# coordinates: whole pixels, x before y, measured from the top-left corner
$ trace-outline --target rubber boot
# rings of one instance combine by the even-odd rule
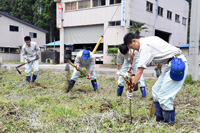
[[[73,88],[76,81],[72,80],[71,79],[68,86],[68,90],[66,90],[66,94],[67,93]]]
[[[38,75],[33,75],[32,78],[32,82],[34,82],[36,80],[37,76]]]
[[[164,122],[171,125],[174,125],[175,119],[175,109],[171,111],[164,111],[163,109],[163,112]]]
[[[31,78],[30,76],[26,76],[26,81],[29,82],[30,82]]]
[[[100,92],[98,89],[98,87],[96,79],[95,80],[91,80],[92,85],[94,89],[95,92],[96,90],[99,94]]]
[[[159,122],[164,120],[163,115],[163,111],[161,107],[160,106],[159,102],[154,102],[154,116],[156,117],[156,121]]]
[[[141,93],[142,93],[142,97],[146,97],[146,94],[145,87],[140,87]]]
[[[121,96],[123,91],[124,86],[123,88],[123,86],[118,86],[117,92],[117,96]]]

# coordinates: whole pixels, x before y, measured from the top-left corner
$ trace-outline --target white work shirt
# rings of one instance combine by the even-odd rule
[[[95,63],[95,58],[92,52],[90,52],[90,56],[88,60],[84,60],[82,59],[82,55],[83,51],[82,51],[78,52],[78,53],[75,60],[75,65],[79,65],[85,67],[86,66],[90,66],[90,71],[93,71],[95,66],[94,67]]]
[[[129,56],[132,55],[133,51],[133,49],[131,49],[129,50],[130,55],[129,55],[127,54],[125,55],[120,52],[120,50],[118,50],[117,57],[117,65],[122,65],[123,64],[125,60],[129,63],[131,63],[131,56]],[[138,51],[135,50],[134,52],[135,56],[134,54],[133,62],[137,59],[139,58],[139,54]]]
[[[36,42],[31,41],[30,44],[30,46],[27,46],[26,43],[23,45],[22,50],[22,55],[25,57],[31,57],[35,56],[35,55],[40,53],[40,49]]]
[[[140,45],[139,52],[140,58],[138,63],[138,67],[146,68],[149,63],[153,61],[154,62],[158,64],[164,64],[168,62],[168,60],[177,54],[182,53],[182,51],[178,48],[168,43],[162,39],[158,37],[154,36],[149,36],[151,37],[140,38]]]

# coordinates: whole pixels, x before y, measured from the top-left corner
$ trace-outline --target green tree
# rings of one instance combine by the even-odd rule
[[[34,25],[38,26],[39,27],[43,28],[49,31],[49,33],[47,35],[47,42],[51,42],[55,40],[59,40],[59,32],[57,28],[56,27],[56,3],[54,3],[54,0],[36,0],[35,4],[33,6],[34,15],[33,20]]]
[[[110,61],[113,62],[116,66],[117,62],[116,59],[117,61],[117,56],[118,48],[108,48],[107,51],[108,55],[112,56],[114,58]]]
[[[33,6],[36,0],[0,0],[0,10],[9,14],[13,16],[23,20],[32,24],[33,24],[33,12],[32,8],[29,8]]]
[[[140,33],[143,29],[147,29],[147,27],[144,27],[145,23],[135,22],[134,22],[132,26],[128,28],[130,31],[131,32],[136,33],[134,34],[140,35]]]

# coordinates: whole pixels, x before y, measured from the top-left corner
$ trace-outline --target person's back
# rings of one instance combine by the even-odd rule
[[[153,61],[154,62],[160,64],[165,64],[168,60],[170,58],[179,53],[182,53],[180,49],[168,43],[162,39],[156,36],[152,36],[148,37],[140,38],[140,47],[139,52],[141,56],[140,57],[141,60],[145,60],[144,61],[149,63]]]

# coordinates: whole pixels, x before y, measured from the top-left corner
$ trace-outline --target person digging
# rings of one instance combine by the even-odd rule
[[[38,74],[39,68],[39,59],[38,61],[39,57],[40,49],[37,43],[32,41],[31,40],[30,36],[25,36],[24,39],[25,43],[22,48],[22,54],[25,59],[26,60],[24,61],[29,63],[25,64],[25,70],[26,80],[29,84],[32,80],[32,82],[35,82],[36,79]],[[32,79],[31,81],[31,68],[33,64],[33,70],[34,68]],[[37,60],[34,60],[35,59]],[[35,61],[32,61],[33,60]]]
[[[175,109],[173,105],[175,97],[182,87],[188,71],[188,66],[187,61],[181,50],[172,45],[168,43],[162,39],[156,36],[145,37],[139,38],[141,37],[137,35],[132,33],[127,33],[124,37],[124,43],[129,49],[133,49],[139,51],[140,56],[137,69],[135,75],[132,80],[133,85],[137,83],[140,78],[142,74],[144,69],[147,68],[147,64],[153,61],[154,62],[158,64],[165,64],[165,68],[161,75],[158,78],[156,82],[152,88],[152,91],[154,103],[154,115],[156,119],[156,121],[160,122],[162,121],[168,124],[174,125],[175,121]],[[133,95],[132,93],[127,93],[127,98],[131,99]]]
[[[130,77],[131,73],[131,70],[134,74],[137,69],[137,65],[139,60],[139,53],[137,51],[133,51],[132,49],[129,50],[127,46],[123,44],[122,43],[119,47],[119,49],[117,55],[117,70],[118,70],[116,74],[119,76],[118,81],[118,83],[117,96],[121,96],[124,88],[124,79],[123,77],[118,74],[120,74],[124,75],[126,77]],[[146,96],[145,85],[145,81],[142,75],[139,81],[140,85],[140,88],[142,96],[144,99]],[[134,90],[132,91],[137,91],[138,87],[135,86]],[[120,70],[120,65],[122,65],[121,69]]]
[[[85,67],[88,73],[86,77],[88,79],[90,79],[95,92],[101,93],[100,92],[98,89],[98,87],[97,83],[94,69],[95,67],[95,58],[93,54],[93,53],[88,50],[84,50],[79,52],[78,53],[76,57],[75,62],[76,63],[74,63],[76,67],[75,69],[74,67],[74,71],[70,81],[68,87],[67,93],[74,87],[75,83],[78,78],[80,74],[80,70]]]

